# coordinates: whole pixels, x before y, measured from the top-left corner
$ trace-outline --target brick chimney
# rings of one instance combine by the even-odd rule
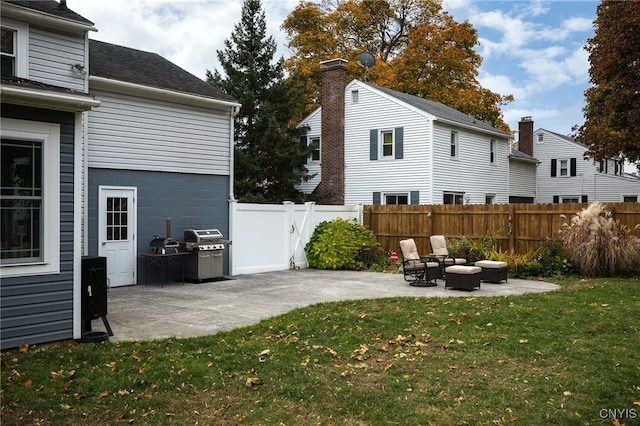
[[[323,203],[334,205],[344,205],[345,180],[344,135],[345,93],[347,70],[347,61],[343,59],[334,59],[320,62],[321,76],[321,181],[316,192],[323,197]]]
[[[534,123],[531,116],[521,117],[521,119],[519,122],[519,140],[518,147],[519,151],[527,154],[533,157],[533,129]]]

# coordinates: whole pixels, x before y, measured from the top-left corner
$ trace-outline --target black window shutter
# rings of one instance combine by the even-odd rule
[[[370,132],[370,160],[377,160],[378,154],[378,130],[376,129],[371,129]]]
[[[582,198],[581,202],[584,203],[588,203],[588,196],[586,195],[582,195],[582,197],[580,198]]]
[[[403,159],[403,127],[397,127],[399,128],[395,128],[395,159]]]
[[[571,158],[570,161],[570,176],[576,176],[577,174],[577,165],[576,158]]]
[[[552,159],[551,162],[551,177],[556,177],[557,175],[557,161],[556,159]]]
[[[380,205],[381,203],[381,193],[379,192],[373,192],[373,204],[376,205]]]
[[[553,197],[553,203],[559,203],[559,196],[555,195]]]
[[[413,205],[417,205],[420,203],[419,198],[419,191],[411,191],[410,194],[410,204]]]
[[[302,151],[306,150],[307,146],[307,136],[301,136],[300,139],[300,147]],[[303,160],[303,164],[307,164],[308,160],[306,155]]]

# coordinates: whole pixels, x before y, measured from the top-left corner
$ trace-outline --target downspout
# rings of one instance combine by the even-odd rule
[[[235,149],[234,130],[234,123],[235,117],[240,113],[240,107],[236,106],[230,107],[229,139],[230,143],[229,158],[229,174],[230,178],[229,189],[229,200],[235,200],[234,191],[234,153]]]

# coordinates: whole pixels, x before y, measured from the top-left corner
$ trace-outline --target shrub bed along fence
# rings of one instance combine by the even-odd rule
[[[415,239],[419,252],[426,254],[431,251],[429,237],[435,234],[443,235],[449,239],[465,238],[474,242],[490,235],[500,250],[523,254],[546,242],[559,242],[559,232],[564,222],[570,223],[572,217],[589,204],[585,203],[572,203],[570,204],[545,204],[443,205],[366,205],[363,210],[363,224],[373,231],[382,247],[386,250],[398,251],[399,240],[411,237]],[[640,237],[640,228],[633,229],[640,221],[640,203],[606,203],[606,211],[612,212],[612,219],[617,220],[631,230],[633,235]]]

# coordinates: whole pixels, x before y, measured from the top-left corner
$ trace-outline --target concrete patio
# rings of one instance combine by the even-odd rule
[[[439,279],[437,287],[414,287],[405,282],[401,274],[303,269],[235,276],[227,280],[202,283],[188,283],[172,282],[162,288],[159,284],[112,288],[109,293],[107,319],[114,334],[110,341],[149,340],[172,337],[194,337],[212,334],[258,323],[262,320],[285,313],[297,308],[324,302],[394,297],[481,297],[514,295],[555,291],[560,287],[552,283],[514,279],[502,284],[482,283],[480,289],[471,292],[444,288],[444,282]],[[105,331],[102,320],[98,319],[91,322],[94,331]]]

